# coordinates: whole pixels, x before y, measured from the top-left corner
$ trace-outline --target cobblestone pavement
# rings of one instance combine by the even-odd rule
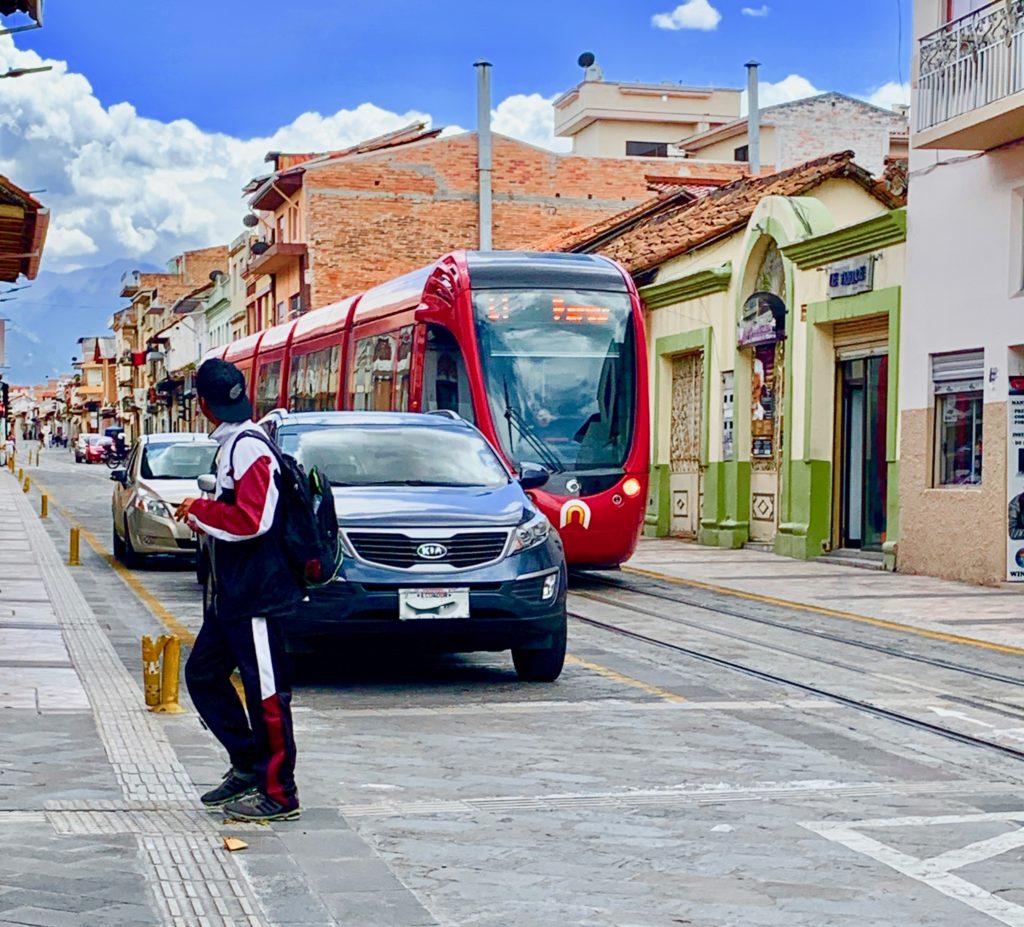
[[[567,669],[556,685],[520,685],[506,653],[458,657],[342,650],[307,668],[294,697],[303,816],[298,823],[232,829],[250,848],[231,856],[219,849],[222,823],[195,810],[195,792],[222,774],[225,760],[193,714],[154,717],[139,710],[138,636],[160,632],[163,620],[194,630],[199,614],[198,592],[187,569],[153,563],[123,579],[91,549],[69,585],[53,554],[32,559],[46,538],[12,479],[2,478],[0,491],[0,564],[10,583],[0,582],[0,635],[26,630],[27,638],[2,637],[0,712],[15,744],[0,769],[0,924],[204,923],[191,905],[198,899],[210,923],[511,927],[555,924],[624,927],[804,925],[1024,927],[1024,765],[1019,761],[680,655],[644,640],[574,621]],[[958,725],[1007,744],[1024,728],[1019,687],[938,666],[942,659],[1016,679],[1021,655],[908,636],[879,627],[857,629],[871,647],[895,641],[930,662],[904,665],[897,657],[744,622],[744,618],[663,600],[664,616],[644,616],[652,601],[635,592],[583,586],[573,600],[573,612],[824,685],[859,693],[882,707],[940,719],[959,712]],[[72,465],[61,452],[44,452],[42,468],[29,470],[102,546],[109,534],[109,491],[104,470]],[[63,552],[67,526],[54,516],[44,529]],[[782,610],[769,615],[796,625],[809,615]],[[60,586],[52,608],[43,593]]]

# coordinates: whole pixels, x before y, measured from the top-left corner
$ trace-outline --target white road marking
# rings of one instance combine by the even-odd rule
[[[953,870],[999,856],[1011,850],[1024,846],[1024,829],[1019,828],[1000,835],[946,851],[933,857],[920,859],[898,850],[862,832],[863,828],[898,828],[994,822],[1024,823],[1024,808],[1019,811],[960,815],[916,816],[848,822],[840,824],[833,822],[803,822],[801,826],[825,838],[871,858],[964,904],[1009,927],[1024,927],[1024,907],[1005,900],[971,882],[952,874]]]

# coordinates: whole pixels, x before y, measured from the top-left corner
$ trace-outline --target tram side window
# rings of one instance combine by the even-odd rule
[[[398,334],[398,341],[397,356],[395,368],[395,388],[394,411],[408,411],[411,375],[412,348],[414,333],[414,326],[408,326],[401,329]]]
[[[259,419],[278,406],[278,401],[280,390],[281,361],[275,361],[260,365],[257,378],[257,386],[255,408],[256,419]]]
[[[465,361],[460,348],[454,337],[448,330],[431,324],[428,329],[427,344],[424,365],[422,410],[426,412],[447,409],[455,412],[468,421],[474,421],[473,410]]]
[[[290,407],[293,411],[326,411],[335,409],[339,375],[339,347],[333,347],[298,356],[293,359],[289,385]]]
[[[366,410],[390,411],[392,407],[393,391],[395,379],[395,362],[397,342],[397,333],[387,333],[362,339],[356,342],[353,372],[353,410]]]

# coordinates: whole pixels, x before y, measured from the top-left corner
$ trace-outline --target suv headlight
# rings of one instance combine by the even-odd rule
[[[135,503],[135,507],[139,510],[155,516],[169,518],[173,517],[171,512],[167,504],[157,497],[140,489],[136,492]]]
[[[543,544],[547,539],[551,530],[550,522],[543,513],[538,512],[528,521],[516,528],[512,551],[517,552],[526,550]]]

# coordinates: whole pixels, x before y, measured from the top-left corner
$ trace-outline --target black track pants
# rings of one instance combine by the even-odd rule
[[[296,754],[290,706],[291,690],[287,672],[283,638],[279,622],[273,619],[255,618],[222,622],[212,613],[203,623],[185,667],[185,676],[189,694],[200,716],[228,752],[232,766],[241,771],[257,773],[263,793],[284,805],[294,804],[297,799],[294,772]],[[231,676],[236,667],[241,677],[249,717],[231,681]]]

